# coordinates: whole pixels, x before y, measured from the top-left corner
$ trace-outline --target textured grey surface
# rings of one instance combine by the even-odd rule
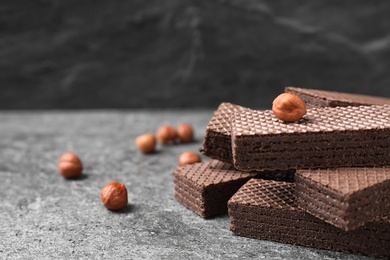
[[[120,111],[76,112],[22,112],[0,112],[0,259],[272,259],[364,259],[364,257],[233,236],[229,230],[229,218],[225,216],[209,220],[204,220],[185,208],[174,199],[172,170],[176,167],[178,154],[186,150],[197,151],[200,146],[206,126],[213,111]],[[159,147],[159,153],[146,156],[137,152],[134,143],[135,136],[149,131],[153,132],[164,123],[176,125],[180,122],[189,122],[195,127],[197,142],[191,144]],[[120,212],[112,212],[105,209],[100,200],[100,190],[111,181],[123,182],[128,188],[129,206]],[[76,180],[64,180],[57,171],[57,160],[66,151],[76,152],[81,158],[85,167],[83,178]]]

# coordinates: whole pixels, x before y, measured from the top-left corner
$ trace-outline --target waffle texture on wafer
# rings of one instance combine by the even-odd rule
[[[305,101],[307,107],[325,107],[348,106],[371,105],[375,105],[390,104],[390,98],[382,97],[378,97],[366,95],[356,94],[340,92],[311,89],[292,87],[286,87],[285,92],[294,94],[298,96]]]
[[[352,230],[369,222],[384,216],[390,214],[390,168],[380,167],[367,168],[363,167],[361,168],[344,168],[316,170],[297,170],[295,179],[296,183],[295,195],[297,205],[303,210],[337,227],[347,231]]]
[[[371,106],[310,108],[301,120],[294,123],[286,123],[276,118],[271,111],[247,110],[234,113],[231,123],[232,131],[232,146],[234,166],[238,169],[246,171],[262,169],[262,170],[316,168],[329,168],[357,166],[379,166],[390,165],[390,105],[375,105]]]
[[[273,241],[349,253],[366,255],[386,259],[390,257],[390,217],[385,217],[377,221],[368,223],[364,226],[348,232],[339,229],[330,224],[311,215],[300,209],[295,202],[294,192],[295,184],[258,179],[251,179],[243,186],[239,190],[228,202],[229,213],[231,222],[230,228],[234,234],[247,237]]]
[[[202,217],[207,218],[216,216],[227,213],[227,202],[232,195],[247,181],[258,174],[254,173],[241,172],[234,169],[232,165],[215,160],[208,161],[177,167],[173,174],[174,175],[175,193],[176,199],[185,206]]]
[[[230,164],[215,160],[203,162],[177,167],[174,172],[175,196],[178,201],[202,217],[207,218],[216,216],[227,213],[227,201],[246,181],[253,177],[267,179],[286,181],[293,181],[295,170],[283,171],[242,172],[237,170]]]
[[[232,104],[227,102],[222,102],[219,106],[213,115],[207,126],[205,135],[203,143],[201,150],[202,154],[208,157],[222,161],[228,163],[232,163],[231,135],[231,130],[230,121],[232,116],[234,112],[238,112],[247,109],[241,106]]]

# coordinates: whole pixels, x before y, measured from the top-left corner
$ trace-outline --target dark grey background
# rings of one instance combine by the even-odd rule
[[[252,107],[269,107],[274,97],[287,85],[360,93],[390,97],[390,1],[335,1],[219,0],[198,1],[182,0],[135,0],[127,1],[84,0],[53,1],[39,0],[1,0],[0,5],[0,109],[103,108],[175,108],[180,107],[215,108],[222,100]]]

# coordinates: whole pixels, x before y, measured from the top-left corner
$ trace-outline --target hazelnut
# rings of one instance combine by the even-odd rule
[[[188,124],[183,123],[179,125],[177,129],[177,135],[181,142],[186,143],[192,142],[194,138],[194,132],[192,126]]]
[[[138,150],[146,154],[155,152],[156,138],[153,134],[148,133],[137,137],[135,141]]]
[[[168,125],[164,125],[159,128],[156,134],[157,141],[162,144],[173,144],[177,136],[177,132],[176,131],[173,127]]]
[[[80,176],[82,172],[83,167],[81,161],[78,156],[72,153],[66,153],[61,156],[61,157],[58,164],[58,169],[62,176],[66,178],[76,178]]]
[[[107,209],[114,210],[119,210],[127,206],[128,202],[127,191],[125,185],[117,182],[111,182],[101,190],[101,199],[103,203],[103,204]]]
[[[274,102],[273,100],[273,105],[272,110],[274,114],[277,118],[282,120],[286,122],[294,122],[302,118],[306,113],[306,108],[305,103],[301,98],[296,95],[289,93],[284,93],[275,98]]]
[[[199,162],[201,162],[201,158],[200,157],[197,153],[191,152],[183,152],[179,157],[179,166],[188,165],[186,164],[191,164]]]

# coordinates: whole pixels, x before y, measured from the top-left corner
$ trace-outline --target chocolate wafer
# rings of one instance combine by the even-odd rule
[[[174,172],[175,194],[176,199],[184,205],[199,215],[205,218],[213,217],[227,213],[227,201],[246,181],[253,177],[278,180],[292,181],[294,176],[295,170],[270,172],[266,171],[262,172],[241,172],[236,170],[232,165],[215,160],[203,162],[177,167]]]
[[[251,109],[227,102],[222,102],[213,115],[207,126],[203,144],[200,150],[205,156],[225,162],[233,164],[231,140],[231,119],[234,113],[242,113],[247,110],[250,114]],[[311,89],[307,89],[291,87],[286,87],[285,91],[300,96],[305,101],[308,108],[313,107],[324,107],[347,106],[370,105],[375,105],[390,104],[390,99],[386,98],[347,93]]]
[[[367,224],[352,231],[344,231],[313,216],[300,209],[295,203],[294,192],[295,183],[277,182],[269,180],[255,179],[251,179],[244,185],[239,190],[228,202],[229,213],[231,221],[230,229],[236,235],[279,242],[324,249],[383,258],[390,258],[390,217],[385,217],[378,221],[367,223]]]
[[[176,199],[185,206],[202,217],[208,218],[227,213],[227,202],[232,195],[247,181],[256,175],[256,173],[239,172],[232,167],[234,166],[215,160],[203,162],[177,167],[174,172],[175,194]]]
[[[390,168],[347,168],[312,170],[297,170],[296,175],[296,184],[295,195],[297,205],[303,210],[337,227],[347,231],[352,230],[367,223],[385,215],[390,215]]]
[[[261,169],[262,170],[316,168],[326,168],[372,166],[381,166],[390,165],[390,105],[375,105],[371,106],[311,108],[307,110],[307,114],[300,120],[294,123],[286,123],[276,118],[271,111],[246,110],[242,112],[235,112],[231,122],[232,132],[232,146],[234,166],[239,170],[248,171]]]
[[[289,86],[285,88],[285,92],[294,94],[298,96],[303,100],[304,100],[307,107],[325,107],[348,106],[371,105],[375,105],[390,104],[390,98],[382,97],[378,97],[366,95],[340,92],[333,91],[329,91],[314,89],[310,89],[294,87]]]
[[[234,112],[238,112],[247,109],[241,106],[232,104],[227,102],[222,102],[219,106],[215,112],[214,112],[213,116],[207,126],[202,148],[200,150],[202,154],[208,157],[221,161],[232,164],[233,160],[232,160],[231,137],[231,132],[230,121],[232,116]]]

